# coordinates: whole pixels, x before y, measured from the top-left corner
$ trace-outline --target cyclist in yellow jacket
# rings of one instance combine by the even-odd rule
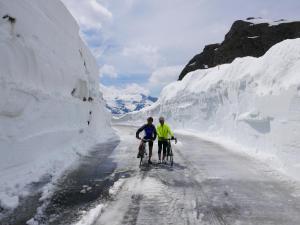
[[[158,139],[158,151],[159,163],[161,163],[161,152],[163,149],[163,156],[162,161],[165,162],[165,158],[167,149],[168,142],[167,139],[172,138],[170,139],[174,139],[174,135],[170,128],[168,124],[165,123],[165,121],[164,117],[160,117],[159,119],[159,123],[156,128],[157,135]]]

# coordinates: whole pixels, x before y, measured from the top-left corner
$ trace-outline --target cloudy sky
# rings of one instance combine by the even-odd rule
[[[250,17],[261,17],[275,20],[282,19],[299,20],[300,0],[294,0],[196,0],[62,0],[78,22],[81,29],[81,34],[97,59],[100,68],[99,73],[101,83],[107,86],[129,89],[138,85],[147,93],[157,96],[163,86],[177,79],[181,70],[191,57],[200,52],[206,44],[221,42],[233,21]]]

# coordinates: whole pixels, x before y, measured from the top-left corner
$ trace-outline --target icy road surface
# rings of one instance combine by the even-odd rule
[[[138,167],[138,161],[135,157],[138,143],[135,139],[135,128],[124,126],[117,126],[118,132],[122,139],[114,154],[115,161],[119,162],[118,171],[134,171],[130,177],[119,180],[111,191],[112,199],[102,211],[93,224],[98,225],[116,224],[129,225],[164,225],[169,224],[188,225],[192,224],[235,225],[293,225],[300,224],[300,198],[294,185],[280,177],[276,173],[260,163],[241,155],[231,152],[216,144],[204,141],[196,137],[177,135],[180,142],[173,146],[175,154],[174,158],[175,164],[173,168],[161,165],[145,166],[140,169]],[[157,146],[154,145],[154,161],[157,161]]]
[[[170,224],[185,225],[197,224],[206,225],[300,225],[300,191],[296,183],[290,181],[261,163],[247,157],[228,150],[217,144],[205,141],[197,137],[176,134],[180,143],[173,145],[174,153],[174,166],[156,164],[157,160],[157,142],[154,146],[154,165],[150,166],[146,164],[140,168],[136,157],[138,142],[135,138],[136,128],[128,126],[115,126],[122,141],[113,141],[96,146],[89,156],[83,156],[78,167],[70,171],[55,184],[54,191],[50,199],[41,200],[39,191],[47,179],[33,185],[33,195],[27,199],[12,213],[0,219],[0,224],[11,225],[23,225],[27,223],[31,225],[39,225],[43,224],[56,225],[162,225]]]

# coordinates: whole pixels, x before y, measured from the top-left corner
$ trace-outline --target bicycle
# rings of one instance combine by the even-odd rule
[[[166,154],[167,161],[170,161],[170,165],[173,166],[174,160],[174,155],[172,149],[171,141],[174,140],[176,145],[177,141],[177,140],[176,138],[172,139],[168,138],[170,139],[167,139],[168,144],[167,147],[167,156]]]
[[[139,147],[139,151],[138,155],[140,159],[140,163],[139,165],[140,167],[143,163],[143,159],[145,158],[145,155],[147,155],[146,148],[146,143],[151,141],[153,140],[147,139],[141,139],[141,142]]]

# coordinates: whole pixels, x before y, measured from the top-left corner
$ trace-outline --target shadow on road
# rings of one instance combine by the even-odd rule
[[[140,165],[140,170],[143,171],[160,170],[174,171],[179,170],[183,170],[187,168],[187,167],[182,165],[178,163],[176,163],[174,162],[173,166],[172,166],[168,164],[161,164],[155,163],[151,165],[149,165],[148,163],[144,163],[141,167]]]

